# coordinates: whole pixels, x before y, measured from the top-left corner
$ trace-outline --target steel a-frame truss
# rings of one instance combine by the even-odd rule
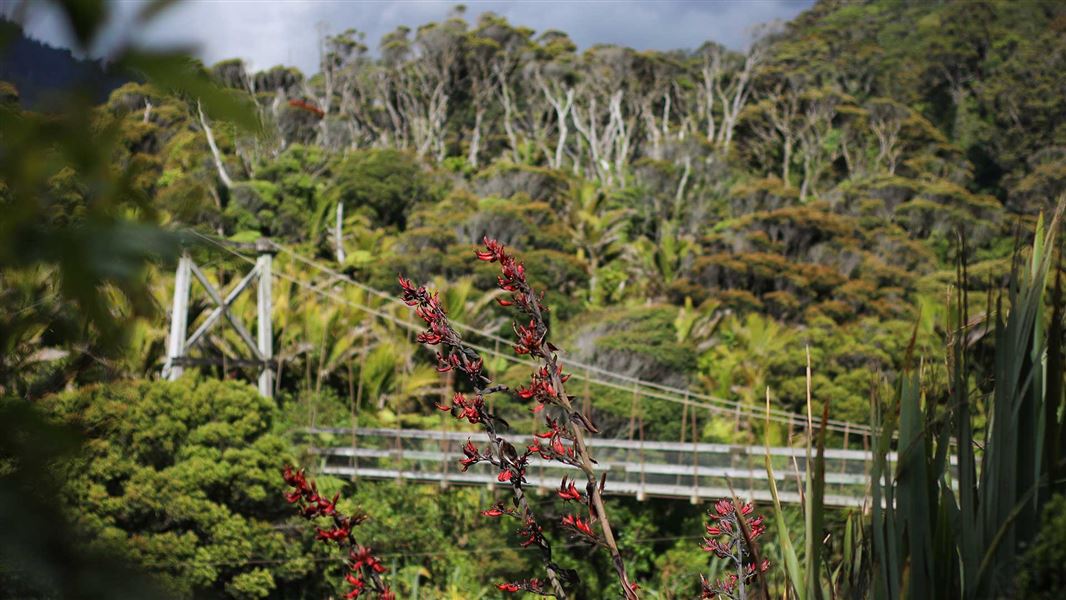
[[[258,370],[258,390],[262,396],[272,398],[274,385],[273,342],[271,319],[272,298],[271,293],[273,246],[268,239],[259,239],[255,245],[257,257],[254,267],[237,282],[224,298],[186,251],[177,266],[166,359],[162,372],[163,379],[174,380],[181,376],[185,366],[222,363],[221,359],[191,359],[186,352],[223,318],[242,340],[251,354],[251,358],[227,358],[227,363],[242,366],[255,366]],[[188,310],[192,279],[196,278],[216,306],[198,328],[187,338]],[[232,304],[255,280],[257,284],[257,336],[254,340],[248,330],[231,310]]]

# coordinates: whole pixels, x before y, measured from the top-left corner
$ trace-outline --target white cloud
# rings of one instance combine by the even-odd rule
[[[318,59],[318,30],[335,33],[351,28],[366,32],[368,45],[375,48],[381,36],[401,25],[412,27],[445,17],[457,2],[434,0],[187,0],[168,10],[149,26],[136,31],[130,28],[144,0],[113,0],[115,19],[100,45],[92,50],[93,55],[104,55],[127,37],[155,45],[190,47],[208,64],[228,58],[241,57],[259,70],[278,64],[294,64],[307,73],[315,71]],[[615,0],[583,1],[542,0],[534,1],[477,0],[467,2],[467,18],[473,22],[481,12],[493,11],[514,23],[542,31],[555,28],[566,32],[583,48],[599,43],[613,43],[644,49],[696,48],[709,39],[737,49],[747,45],[752,28],[758,23],[794,17],[814,0]],[[32,3],[27,29],[34,37],[57,45],[70,46],[72,40],[62,21],[39,1]]]

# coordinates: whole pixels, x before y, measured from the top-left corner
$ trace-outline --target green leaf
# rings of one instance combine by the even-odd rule
[[[804,600],[808,599],[805,578],[800,570],[798,558],[795,551],[781,505],[771,460],[769,435],[770,411],[770,393],[768,387],[766,393],[766,422],[764,442],[765,446],[764,459],[768,482],[774,506],[774,519],[777,532],[777,537],[785,563],[786,573],[789,583],[796,594],[797,600]]]

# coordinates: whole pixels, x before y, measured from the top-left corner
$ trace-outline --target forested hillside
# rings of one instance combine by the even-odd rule
[[[326,39],[321,73],[306,75],[284,66],[249,74],[237,60],[211,66],[212,75],[241,94],[252,96],[264,129],[253,136],[201,117],[194,98],[175,98],[146,85],[130,84],[115,92],[102,110],[121,122],[122,154],[137,187],[166,222],[242,240],[264,235],[336,260],[335,207],[344,205],[342,269],[356,279],[389,291],[399,270],[419,280],[472,278],[474,291],[488,289],[466,261],[470,247],[489,233],[522,253],[556,306],[554,319],[594,365],[733,398],[756,399],[767,384],[797,404],[802,396],[803,347],[810,343],[821,388],[841,418],[865,420],[871,376],[896,370],[906,337],[924,305],[923,333],[932,334],[961,231],[977,289],[996,289],[1016,240],[1064,189],[1063,13],[1054,4],[822,2],[783,29],[757,39],[746,55],[709,43],[699,49],[662,53],[602,45],[579,52],[563,31],[535,32],[487,14],[471,24],[460,17],[390,34],[374,43],[351,31]],[[319,349],[297,350],[308,339],[284,334],[294,374],[319,361]],[[609,332],[643,327],[669,351],[640,358],[648,339],[612,336]],[[325,384],[346,393],[343,377],[329,372]],[[159,362],[157,354],[140,357],[144,369]],[[705,327],[668,326],[695,318]],[[305,312],[296,305],[286,319]]]
[[[0,202],[19,207],[0,229],[2,335],[0,394],[41,400],[56,419],[89,427],[90,468],[74,477],[66,496],[87,512],[76,520],[111,550],[132,539],[135,561],[166,574],[171,589],[186,597],[321,597],[326,591],[308,533],[289,546],[268,525],[282,518],[280,483],[268,471],[302,455],[287,433],[307,425],[438,427],[442,418],[433,405],[460,387],[404,329],[297,286],[310,267],[279,254],[273,312],[278,404],[258,402],[247,388],[204,379],[255,379],[238,365],[206,367],[179,383],[153,384],[164,358],[176,239],[226,288],[247,266],[186,232],[247,243],[263,236],[367,286],[395,294],[397,273],[441,289],[441,301],[454,320],[506,336],[512,331],[492,267],[470,260],[484,236],[496,237],[524,261],[532,285],[546,291],[550,327],[567,360],[759,408],[771,388],[776,408],[804,413],[809,351],[816,412],[827,402],[833,418],[868,425],[874,403],[915,357],[923,358],[931,404],[947,404],[952,391],[942,350],[951,340],[951,286],[964,263],[973,315],[992,307],[1043,213],[1053,213],[1066,186],[1066,6],[1052,2],[821,0],[792,22],[761,29],[743,53],[708,41],[701,47],[660,53],[604,44],[580,50],[564,31],[535,31],[486,12],[472,19],[458,6],[450,18],[370,40],[355,30],[325,37],[319,73],[282,66],[251,73],[239,59],[211,65],[166,62],[224,87],[222,92],[149,75],[163,62],[130,62],[129,80],[78,123],[107,141],[103,157],[84,147],[50,159],[45,169],[13,160],[0,173]],[[433,491],[383,484],[358,487],[356,500],[382,517],[368,526],[386,541],[399,588],[413,597],[475,598],[468,590],[507,577],[501,564],[534,564],[506,547],[498,560],[466,552],[506,534],[502,526],[470,523],[462,505],[486,502],[482,490]],[[679,503],[618,502],[612,507],[632,523],[620,536],[632,549],[632,572],[661,598],[693,597],[705,559],[698,546],[699,509]],[[601,389],[591,397],[591,414],[606,436],[632,437],[635,411],[649,439],[762,444],[764,432],[758,423],[707,419],[687,434],[680,405],[633,405],[627,392]],[[49,131],[49,118],[18,107],[18,87],[0,81],[8,144]],[[335,281],[321,285],[335,295],[406,320],[410,314],[365,290]],[[240,338],[220,328],[203,337],[196,356],[239,356]],[[603,558],[581,571],[587,590],[606,589],[611,569]],[[529,376],[527,368],[490,364],[509,385]],[[502,400],[508,418],[529,418],[521,400]],[[71,244],[40,242],[56,231],[77,231]],[[191,304],[190,323],[213,308],[203,297]],[[241,298],[234,311],[254,321],[254,299]],[[976,347],[991,365],[990,340],[974,335]],[[130,427],[130,418],[153,422],[152,435]],[[156,238],[141,225],[159,225],[166,235]]]

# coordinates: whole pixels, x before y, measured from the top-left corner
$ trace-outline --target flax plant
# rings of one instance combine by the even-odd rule
[[[1057,485],[1062,427],[1062,293],[1055,293],[1051,328],[1045,329],[1045,290],[1065,200],[1061,202],[1047,229],[1042,216],[1038,222],[1028,265],[1016,266],[986,325],[971,323],[967,310],[965,265],[959,260],[958,290],[953,307],[949,362],[950,391],[942,407],[926,395],[920,370],[910,360],[887,407],[874,406],[875,439],[870,534],[874,561],[873,588],[874,598],[984,598],[1006,593],[1020,550],[1035,537],[1038,516],[1052,486]],[[990,327],[993,336],[992,390],[980,397],[971,387],[972,373],[969,327]],[[975,428],[976,414],[983,414],[987,420],[982,429]],[[889,460],[894,445],[898,456],[893,467]]]

